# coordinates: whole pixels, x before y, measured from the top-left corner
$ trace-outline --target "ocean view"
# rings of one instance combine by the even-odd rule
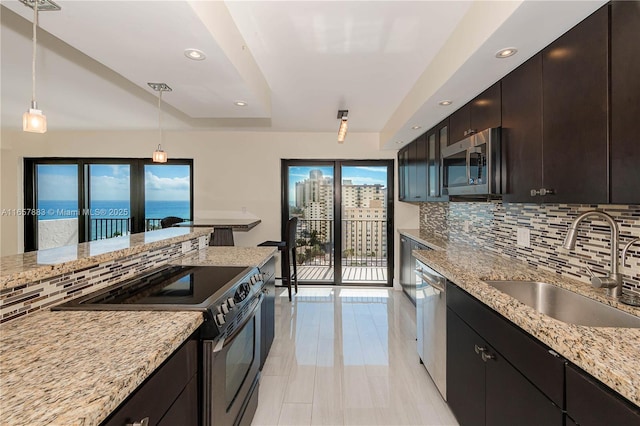
[[[86,211],[78,210],[77,200],[39,200],[37,208],[39,211],[38,220],[51,220],[77,217],[81,214],[88,215],[95,219],[101,218],[120,218],[122,219],[130,217],[130,208],[129,201],[93,200],[91,206],[91,210]],[[168,216],[176,216],[185,219],[189,219],[190,215],[190,202],[186,200],[184,201],[147,201],[145,204],[145,219],[161,219]]]

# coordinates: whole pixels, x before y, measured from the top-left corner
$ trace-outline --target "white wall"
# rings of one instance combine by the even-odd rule
[[[396,150],[379,150],[379,137],[377,133],[358,134],[350,132],[344,144],[336,143],[336,133],[225,132],[191,131],[187,132],[165,132],[163,147],[171,158],[194,158],[194,215],[200,216],[208,211],[230,210],[238,212],[244,207],[263,222],[248,233],[234,233],[236,245],[247,246],[280,237],[280,178],[280,159],[396,159]],[[149,157],[157,145],[158,132],[109,131],[93,132],[57,132],[53,129],[42,135],[2,130],[1,141],[1,208],[22,208],[23,179],[22,162],[23,157],[119,157],[138,158]],[[23,245],[23,226],[20,217],[2,216],[0,231],[1,247],[0,255],[8,255],[21,252]],[[418,228],[418,206],[395,202],[395,228]],[[398,265],[398,236],[395,232],[396,261]],[[395,181],[397,201],[397,175]]]

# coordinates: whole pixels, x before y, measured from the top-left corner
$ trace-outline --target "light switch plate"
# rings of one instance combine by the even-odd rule
[[[463,231],[465,232],[469,232],[471,228],[471,221],[467,220],[466,219],[463,223]]]
[[[518,227],[517,230],[517,245],[519,246],[526,247],[530,247],[530,230],[527,228]]]
[[[186,241],[182,242],[182,254],[185,254],[189,252],[191,247],[191,245],[190,241]]]

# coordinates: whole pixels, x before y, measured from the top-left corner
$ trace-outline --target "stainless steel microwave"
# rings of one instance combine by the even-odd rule
[[[471,196],[498,195],[502,193],[502,162],[500,138],[500,128],[490,128],[477,133],[442,149],[441,156],[442,184],[442,195],[457,196]]]

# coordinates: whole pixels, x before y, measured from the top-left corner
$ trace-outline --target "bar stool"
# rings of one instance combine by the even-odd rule
[[[291,284],[294,283],[296,295],[298,291],[296,252],[296,241],[297,217],[293,217],[288,220],[284,233],[284,241],[265,241],[257,246],[261,246],[277,247],[282,253],[281,266],[281,280],[283,284],[287,286],[288,290],[289,301],[292,301],[292,293]]]

